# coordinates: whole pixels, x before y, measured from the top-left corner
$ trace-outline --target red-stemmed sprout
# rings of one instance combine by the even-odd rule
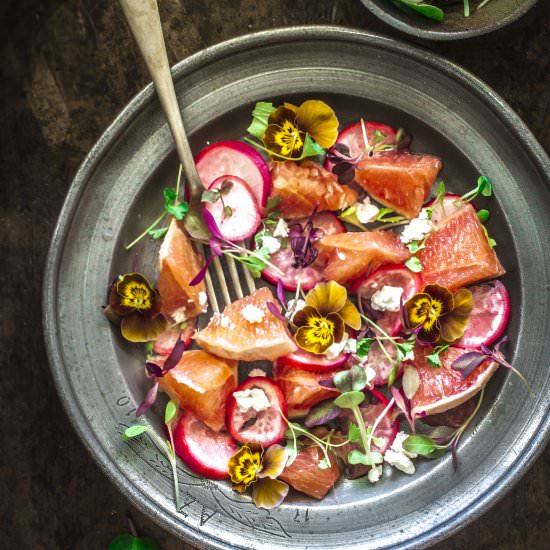
[[[174,346],[170,354],[165,361],[162,367],[155,363],[150,361],[146,362],[145,366],[148,377],[153,380],[153,385],[139,406],[136,412],[136,417],[140,417],[150,409],[155,402],[158,394],[159,380],[162,378],[179,363],[185,349],[185,343],[180,337]]]

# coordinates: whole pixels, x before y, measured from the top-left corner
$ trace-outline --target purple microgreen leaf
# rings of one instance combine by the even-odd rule
[[[279,278],[277,282],[277,297],[283,307],[285,307],[285,292],[283,283],[282,279]]]
[[[213,255],[206,260],[205,265],[204,265],[194,278],[190,281],[189,286],[195,286],[199,284],[205,277],[209,266],[213,259]]]
[[[351,155],[350,151],[349,146],[343,143],[335,143],[331,149],[331,151],[335,151],[341,155],[348,157],[352,156]]]
[[[412,433],[415,434],[415,425],[410,412],[410,408],[407,403],[402,393],[398,389],[391,385],[390,390],[392,395],[399,410],[403,413],[409,424],[411,428]]]
[[[342,409],[336,406],[333,401],[326,401],[314,407],[307,416],[304,421],[304,425],[309,428],[325,424],[339,416],[342,410]]]
[[[286,322],[286,320],[275,303],[271,301],[267,301],[266,305],[267,305],[268,310],[276,317],[281,320],[281,321]]]
[[[223,241],[225,240],[222,234],[221,234],[212,214],[205,208],[203,211],[203,217],[206,225],[209,230],[213,236]]]
[[[155,402],[158,394],[159,383],[156,380],[153,385],[147,393],[145,397],[139,406],[136,412],[136,417],[139,417],[146,413],[152,406]]]
[[[179,362],[182,356],[185,349],[185,345],[184,341],[179,338],[166,360],[163,367],[163,375],[175,367]]]
[[[151,362],[147,362],[146,361],[145,366],[147,373],[150,377],[159,378],[163,376],[163,370],[160,366],[155,363]]]
[[[478,351],[474,351],[472,352],[468,352],[463,354],[454,361],[451,366],[455,370],[459,370],[462,374],[462,380],[466,379],[471,373],[487,359],[486,355]]]
[[[459,464],[458,459],[457,448],[458,442],[458,438],[454,439],[450,446],[451,455],[452,459],[452,464],[454,472],[458,471]]]
[[[223,254],[223,243],[218,239],[214,237],[213,237],[209,239],[209,244],[211,252],[216,256],[221,257]]]
[[[311,242],[316,242],[324,237],[325,233],[323,229],[319,228],[313,228],[310,234],[310,238]]]

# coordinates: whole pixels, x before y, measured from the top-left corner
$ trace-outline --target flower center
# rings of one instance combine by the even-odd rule
[[[281,154],[290,157],[295,153],[299,155],[303,147],[304,143],[302,136],[302,132],[300,132],[299,128],[289,120],[285,120],[279,130],[275,133],[274,140],[277,145],[281,147]]]
[[[334,334],[335,327],[333,322],[324,317],[311,317],[308,322],[309,329],[308,334],[308,339],[313,343],[319,343],[324,346],[329,344]]]
[[[133,308],[139,311],[146,311],[152,308],[151,294],[148,288],[144,284],[137,282],[132,282],[122,287],[121,305],[126,307]]]

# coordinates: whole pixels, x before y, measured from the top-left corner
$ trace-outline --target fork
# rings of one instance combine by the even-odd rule
[[[176,149],[189,187],[190,203],[200,200],[201,194],[204,189],[196,168],[176,96],[163,35],[157,0],[119,0],[127,21],[153,81],[175,143]],[[214,255],[212,263],[221,293],[222,306],[227,306],[232,302],[220,258]],[[233,258],[224,256],[237,299],[244,297],[236,262]],[[209,302],[215,314],[221,310],[215,290],[216,286],[209,267],[205,280]],[[244,276],[249,292],[255,291],[255,283],[249,271],[243,266]],[[205,257],[204,245],[198,245],[199,251]]]

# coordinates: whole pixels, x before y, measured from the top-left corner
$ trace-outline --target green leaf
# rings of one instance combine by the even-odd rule
[[[394,384],[398,371],[398,365],[394,365],[391,370],[388,377],[388,384],[387,382],[388,387],[390,387]]]
[[[147,233],[152,237],[152,238],[156,240],[160,239],[164,237],[168,231],[168,227],[162,227],[164,228],[152,229]]]
[[[360,391],[347,391],[349,392],[343,393],[334,400],[334,402],[338,407],[345,408],[353,408],[361,404],[365,400],[365,395]]]
[[[360,391],[365,388],[367,381],[366,372],[364,368],[359,365],[355,365],[350,369],[345,371],[341,371],[335,374],[333,378],[334,385],[342,392]]]
[[[483,175],[478,178],[477,183],[477,193],[482,195],[488,197],[492,196],[492,185],[489,179]]]
[[[382,132],[379,130],[375,130],[374,133],[374,137],[373,142],[374,140],[374,145],[376,145],[385,140],[387,136]]]
[[[489,219],[490,215],[490,214],[489,210],[485,209],[481,209],[477,212],[477,216],[481,223],[484,223]]]
[[[356,464],[361,464],[369,466],[372,466],[383,463],[383,458],[381,454],[377,452],[370,452],[368,455],[360,451],[356,450],[351,450],[348,454],[347,460],[349,464],[355,465]]]
[[[376,221],[388,223],[394,223],[402,221],[406,218],[400,215],[395,216],[391,216],[391,214],[395,214],[395,211],[390,208],[384,207],[380,209],[380,210],[377,216]]]
[[[434,367],[440,367],[442,366],[439,354],[445,351],[449,348],[449,344],[442,344],[444,345],[436,346],[431,354],[427,355],[428,364]]]
[[[443,180],[440,180],[438,184],[436,197],[441,201],[444,196],[445,196],[446,192],[446,188],[445,184]]]
[[[423,267],[421,262],[419,258],[415,256],[411,256],[405,263],[405,266],[412,271],[416,273],[422,272],[423,268]]]
[[[317,144],[309,134],[306,134],[302,153],[300,159],[320,155],[325,155],[325,150],[318,144]]]
[[[129,441],[128,440],[139,436],[149,430],[149,427],[144,425],[136,425],[128,427],[123,433],[121,438],[125,441]]]
[[[425,248],[425,244],[421,243],[418,241],[413,241],[406,244],[407,247],[412,254],[414,254],[421,250]]]
[[[257,102],[252,113],[252,120],[246,131],[258,139],[262,140],[264,134],[267,127],[269,115],[276,110],[272,103],[264,102]]]
[[[201,202],[212,203],[213,203],[220,199],[220,192],[217,190],[204,190],[201,195]]]
[[[357,227],[365,231],[368,229],[361,223],[357,217],[356,212],[356,206],[351,206],[344,211],[337,217],[345,222]]]
[[[318,468],[323,470],[331,467],[331,464],[328,462],[326,457],[325,457],[317,464]]]
[[[224,215],[226,217],[231,217],[233,213],[233,209],[230,206],[226,205],[225,205],[223,209]]]
[[[287,455],[287,459],[286,466],[290,466],[294,462],[297,457],[299,450],[299,440],[291,436],[291,437],[286,440],[286,448],[288,452]]]
[[[403,448],[407,451],[411,453],[415,453],[425,457],[428,457],[438,450],[438,446],[430,437],[421,435],[412,435],[403,441]]]
[[[354,423],[350,423],[348,429],[348,438],[351,442],[356,443],[362,442],[361,441],[361,433],[359,427]]]
[[[227,194],[233,187],[233,182],[230,180],[227,179],[223,180],[221,185],[219,189],[219,193],[223,195]]]
[[[413,350],[415,343],[415,339],[411,339],[401,343],[399,342],[395,342],[396,352],[397,350],[396,358],[398,362],[404,361],[406,356]]]
[[[165,413],[165,424],[167,425],[171,424],[174,419],[176,416],[178,409],[177,405],[174,401],[170,400],[167,404],[166,406]]]
[[[394,3],[398,6],[407,8],[429,19],[440,22],[444,20],[444,13],[442,9],[432,5],[423,3],[419,0],[394,0]]]
[[[494,248],[497,244],[497,242],[489,236],[488,232],[485,226],[483,225],[481,226],[484,232],[487,239],[488,243],[491,248]]]
[[[371,338],[363,338],[359,340],[358,339],[356,349],[356,355],[360,358],[366,358],[375,339]]]
[[[177,199],[177,195],[176,190],[175,188],[165,188],[163,192],[163,193],[165,200],[165,206],[169,205]]]
[[[108,550],[161,550],[161,548],[156,541],[148,537],[135,537],[130,534],[123,534],[116,537],[109,545]]]

